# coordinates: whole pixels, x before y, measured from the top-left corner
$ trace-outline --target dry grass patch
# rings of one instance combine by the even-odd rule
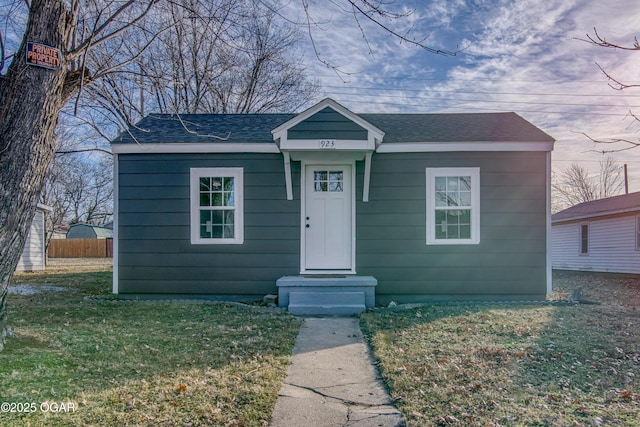
[[[102,426],[106,425],[157,426],[205,426],[215,425],[260,426],[268,424],[286,369],[299,325],[296,319],[277,310],[228,304],[176,302],[137,302],[110,300],[111,276],[110,271],[74,273],[55,272],[16,275],[15,284],[64,287],[65,291],[9,296],[10,320],[17,338],[9,339],[0,357],[0,386],[2,401],[17,403],[36,403],[38,410],[33,413],[2,413],[1,425],[54,426]],[[42,402],[73,403],[76,411],[44,412],[40,410]]]
[[[382,375],[410,426],[452,425],[473,426],[640,426],[640,313],[637,306],[627,300],[627,304],[577,305],[529,305],[483,304],[428,305],[410,310],[382,310],[363,314],[361,325],[371,344]],[[635,279],[635,291],[640,290],[640,279],[631,277],[605,276],[598,277],[600,285],[625,288],[611,291],[628,295],[629,280]],[[583,276],[566,273],[556,278],[567,290],[581,283]],[[585,287],[585,294],[592,300],[598,295]]]

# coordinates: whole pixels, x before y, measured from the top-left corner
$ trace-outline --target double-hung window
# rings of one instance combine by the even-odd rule
[[[243,168],[192,168],[190,172],[190,202],[191,244],[243,244]]]
[[[427,234],[427,244],[478,244],[480,240],[480,219],[479,205],[480,197],[479,168],[426,168],[426,180],[427,216],[426,220]]]
[[[587,255],[589,252],[589,223],[581,223],[580,226],[580,254],[583,255]]]

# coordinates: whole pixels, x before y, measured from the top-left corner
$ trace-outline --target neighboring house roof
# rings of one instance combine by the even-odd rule
[[[385,143],[404,142],[525,142],[529,141],[554,142],[553,138],[515,113],[501,113],[422,114],[356,114],[361,118],[383,131]],[[151,114],[113,140],[112,144],[157,143],[209,143],[213,142],[228,143],[273,143],[272,130],[297,116],[292,114]]]
[[[90,238],[94,236],[97,238],[113,238],[113,230],[102,226],[98,226],[89,224],[73,224],[69,229],[67,233],[67,238]]]
[[[636,192],[628,194],[610,197],[593,201],[581,203],[571,207],[552,215],[552,223],[572,221],[610,215],[640,212],[640,192]]]

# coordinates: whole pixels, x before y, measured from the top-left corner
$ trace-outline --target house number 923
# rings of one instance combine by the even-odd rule
[[[320,140],[320,148],[327,149],[336,148],[336,141],[332,139],[327,139],[325,140]]]

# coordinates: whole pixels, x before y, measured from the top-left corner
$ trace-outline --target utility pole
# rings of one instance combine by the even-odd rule
[[[624,182],[625,194],[628,194],[628,169],[627,164],[624,164]]]

